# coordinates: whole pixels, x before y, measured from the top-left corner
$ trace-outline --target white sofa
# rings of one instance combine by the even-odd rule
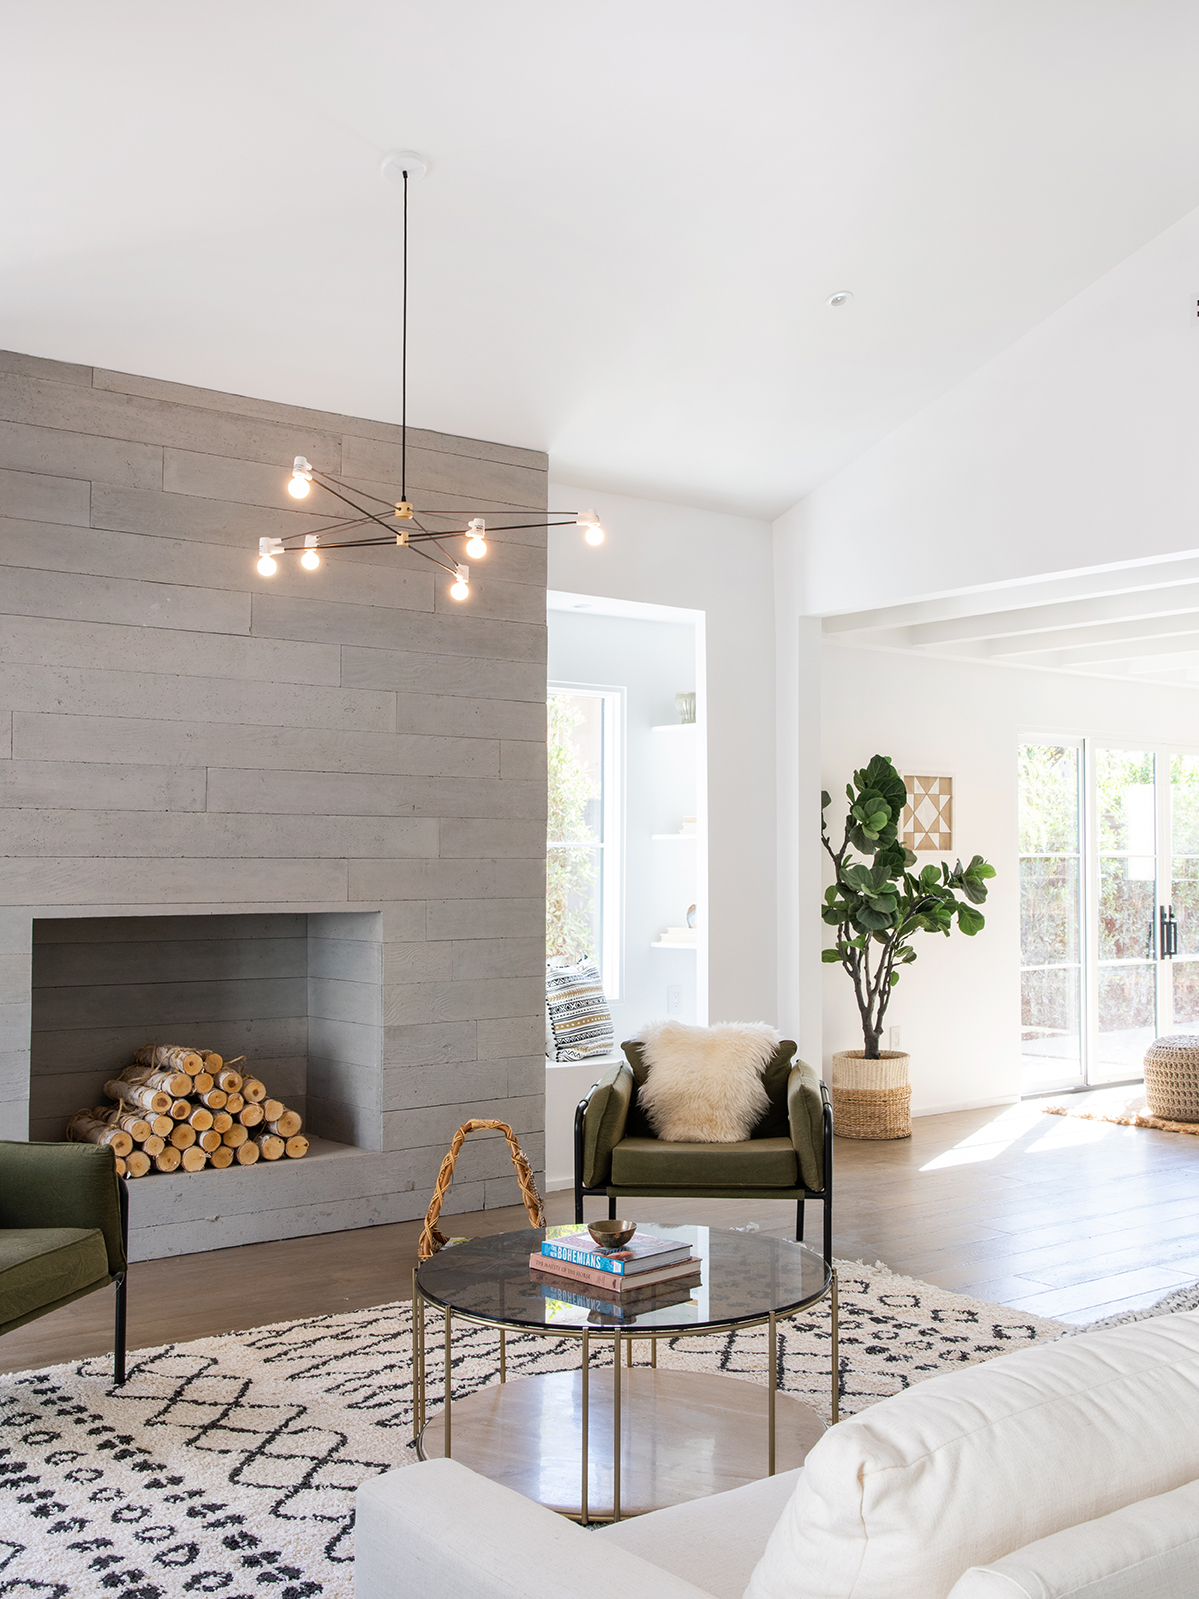
[[[799,1471],[603,1528],[587,1531],[452,1461],[427,1463],[377,1476],[358,1489],[355,1599],[742,1599],[1036,1599],[1194,1599],[1199,1593],[1199,1311],[1151,1319],[1028,1349],[927,1380],[838,1424],[821,1439]]]

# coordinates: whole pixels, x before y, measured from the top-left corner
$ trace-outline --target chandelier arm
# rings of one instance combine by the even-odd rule
[[[458,565],[450,566],[421,549],[415,548],[413,552],[437,565],[452,575],[457,576],[458,570]],[[411,544],[407,547],[413,548]],[[442,551],[443,554],[447,553]]]
[[[362,513],[362,520],[370,520],[382,527],[388,528],[389,524],[381,516],[358,505],[335,489],[331,488],[328,484],[322,484],[321,486],[355,510]],[[367,498],[374,498],[368,494]]]
[[[339,492],[330,485],[338,484],[363,498],[393,509],[395,501],[371,494],[367,491],[314,469],[313,476],[318,485],[327,488],[329,492],[335,493]],[[361,510],[365,508],[359,507],[354,507]]]

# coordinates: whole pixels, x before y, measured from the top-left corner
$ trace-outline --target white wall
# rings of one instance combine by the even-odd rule
[[[916,963],[903,971],[885,1025],[900,1025],[902,1047],[912,1055],[913,1110],[922,1113],[1013,1099],[1020,1094],[1019,1001],[1019,907],[1017,848],[1017,746],[1023,735],[1089,734],[1126,740],[1132,749],[1153,741],[1196,742],[1195,691],[961,662],[936,662],[901,653],[849,648],[830,643],[823,646],[823,780],[832,797],[829,833],[840,837],[846,781],[874,753],[890,754],[903,771],[954,775],[954,856],[980,853],[998,869],[984,911],[988,924],[976,938],[924,936]],[[861,1047],[860,1025],[848,978],[839,966],[824,967],[823,1035],[825,1063],[836,1049]],[[829,941],[814,904],[804,908],[809,942],[818,929],[821,944]]]
[[[1110,272],[998,357],[828,481],[776,524],[783,536],[801,540],[798,611],[825,614],[1031,576],[1128,562],[1199,548],[1199,461],[1194,442],[1199,421],[1199,326],[1196,311],[1199,212],[1193,213]]]
[[[697,853],[702,835],[691,841],[654,840],[653,833],[679,832],[683,814],[696,815],[696,731],[655,735],[653,726],[678,722],[674,692],[694,689],[696,666],[695,626],[550,609],[548,620],[548,669],[550,681],[625,688],[624,766],[623,959],[618,984],[605,972],[617,1043],[638,1033],[644,1024],[668,1015],[667,987],[681,989],[678,1019],[694,1023],[697,1016],[697,952],[651,948],[666,925],[684,925],[687,908],[697,900]]]
[[[550,530],[548,585],[551,589],[688,608],[705,614],[709,837],[708,877],[709,929],[709,1019],[776,1020],[777,994],[774,602],[771,529],[762,521],[551,483],[550,507],[596,506],[608,532],[604,545],[592,549],[575,528]]]

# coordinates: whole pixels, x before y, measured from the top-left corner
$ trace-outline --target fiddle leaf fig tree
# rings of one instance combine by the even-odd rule
[[[971,938],[984,927],[984,916],[975,907],[985,902],[995,869],[976,854],[967,867],[928,864],[916,875],[917,856],[903,846],[898,830],[907,795],[904,783],[889,757],[876,754],[846,788],[849,810],[840,844],[834,848],[823,813],[832,802],[827,792],[822,793],[822,843],[834,866],[834,883],[825,891],[822,920],[836,930],[836,943],[821,954],[825,963],[842,965],[850,977],[861,1016],[865,1059],[878,1059],[884,1015],[900,973],[895,969],[918,958],[913,942],[919,932],[950,934],[955,920],[960,931]]]

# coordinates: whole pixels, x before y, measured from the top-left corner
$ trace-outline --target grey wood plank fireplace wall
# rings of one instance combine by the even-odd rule
[[[131,1183],[134,1254],[142,1258],[419,1217],[451,1134],[467,1114],[511,1122],[536,1168],[544,1167],[545,533],[501,533],[472,571],[470,600],[453,601],[445,574],[405,549],[341,551],[310,574],[289,557],[270,580],[255,571],[258,536],[310,531],[339,511],[333,499],[290,503],[284,485],[294,456],[398,499],[399,433],[394,426],[17,354],[0,355],[0,1137],[60,1137],[63,1112],[94,1101],[133,1043],[158,1038],[246,1054],[307,1112],[314,1152],[305,1160]],[[544,509],[547,458],[533,450],[410,431],[409,489],[426,507]],[[446,1211],[514,1203],[518,1196],[502,1137],[469,1142]]]

